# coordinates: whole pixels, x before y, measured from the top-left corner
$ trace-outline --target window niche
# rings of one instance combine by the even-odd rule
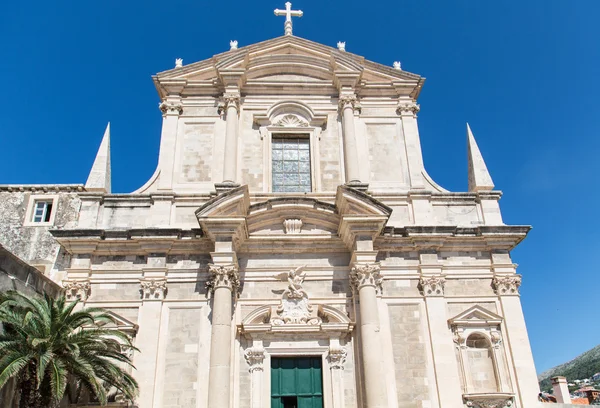
[[[499,408],[511,406],[514,401],[504,349],[502,345],[501,325],[503,318],[479,306],[474,306],[449,320],[456,348],[456,354],[463,393],[463,399],[467,406],[478,407],[486,407],[492,402]]]
[[[320,169],[319,162],[319,143],[321,132],[326,122],[327,116],[323,114],[317,114],[306,104],[295,101],[283,101],[275,104],[265,112],[254,115],[254,121],[259,127],[260,136],[263,142],[263,192],[286,193],[295,193],[302,194],[310,192],[321,191]]]

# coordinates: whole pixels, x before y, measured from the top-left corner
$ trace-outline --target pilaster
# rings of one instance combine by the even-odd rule
[[[174,174],[175,153],[177,142],[177,133],[179,116],[183,113],[183,108],[180,96],[176,95],[169,95],[164,101],[159,104],[159,108],[163,115],[163,121],[159,154],[159,162],[158,166],[160,171],[158,190],[172,190]]]
[[[417,123],[417,113],[420,109],[419,105],[411,100],[400,100],[397,107],[397,112],[401,118],[403,132],[405,140],[406,152],[408,160],[408,165],[410,181],[410,185],[412,189],[422,189],[425,187],[423,177],[424,166],[420,141]]]
[[[495,275],[492,285],[498,297],[504,319],[505,331],[504,338],[509,348],[515,373],[517,389],[516,395],[521,407],[536,406],[539,386],[529,340],[518,289],[521,283],[521,276],[516,274],[506,275]]]
[[[430,340],[439,402],[441,408],[459,407],[462,403],[460,379],[451,333],[448,329],[447,305],[444,296],[445,280],[437,252],[431,251],[424,251],[419,254],[420,262],[419,268],[421,276],[419,283],[419,287],[424,298]]]
[[[167,294],[167,281],[166,254],[154,254],[147,257],[147,263],[143,269],[143,276],[141,280],[139,289],[142,302],[139,312],[139,330],[136,337],[135,345],[141,351],[134,354],[134,364],[137,370],[136,377],[140,386],[140,394],[138,401],[140,407],[152,407],[153,403],[156,384],[155,379],[157,368],[157,360],[162,314],[163,301]]]

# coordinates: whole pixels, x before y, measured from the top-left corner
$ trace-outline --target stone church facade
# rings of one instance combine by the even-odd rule
[[[163,120],[157,171],[143,187],[129,194],[110,193],[110,128],[106,132],[86,185],[0,185],[0,243],[62,284],[69,297],[112,310],[141,351],[133,356],[141,392],[136,405],[142,408],[278,408],[531,407],[537,405],[538,384],[519,296],[520,279],[509,253],[526,235],[530,227],[504,224],[495,189],[473,135],[468,128],[469,192],[450,192],[437,185],[425,171],[417,126],[417,99],[425,78],[400,69],[381,65],[345,51],[342,43],[335,49],[290,34],[284,36],[224,52],[204,61],[176,67],[153,76]]]

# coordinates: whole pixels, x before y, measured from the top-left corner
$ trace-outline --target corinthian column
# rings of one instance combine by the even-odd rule
[[[224,182],[235,184],[237,175],[237,142],[238,120],[240,97],[239,93],[226,93],[223,97],[226,109],[226,127],[225,148],[224,167],[223,172]]]
[[[364,371],[364,377],[367,408],[382,408],[387,407],[387,400],[381,380],[382,376],[380,360],[381,350],[379,335],[379,321],[377,301],[377,289],[381,287],[380,264],[355,264],[352,269],[350,278],[354,290],[358,295],[360,303],[360,331],[362,347],[362,360]]]
[[[340,96],[339,101],[339,106],[342,111],[343,125],[344,157],[345,158],[346,180],[346,184],[359,183],[360,181],[358,162],[358,154],[354,122],[354,110],[357,106],[357,100],[354,94],[348,95]]]
[[[237,292],[239,285],[239,273],[236,265],[217,265],[209,264],[210,277],[207,283],[207,289],[211,291],[213,300],[211,342],[209,372],[208,408],[228,408],[230,404],[230,370],[232,299],[232,294]]]

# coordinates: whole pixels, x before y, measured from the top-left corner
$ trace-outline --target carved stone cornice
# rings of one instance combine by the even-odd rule
[[[519,288],[521,284],[522,279],[520,275],[512,275],[508,276],[497,276],[493,278],[492,285],[495,291],[498,296],[509,295],[519,295]]]
[[[140,291],[142,299],[147,300],[161,300],[165,299],[167,292],[167,283],[166,279],[141,279],[140,282]]]
[[[357,292],[363,287],[368,286],[374,286],[379,293],[382,288],[382,282],[383,280],[380,274],[380,266],[378,262],[373,264],[355,264],[352,268],[350,276],[350,282],[354,290]]]
[[[263,362],[265,358],[265,349],[252,347],[245,351],[244,356],[246,360],[249,365],[249,372],[259,371],[263,371]]]
[[[347,107],[351,107],[352,109],[356,111],[360,111],[361,107],[359,102],[357,96],[353,94],[348,94],[350,95],[340,95],[338,101],[338,105],[341,110],[342,110]]]
[[[89,281],[64,280],[62,284],[64,289],[67,300],[72,301],[78,300],[85,301],[87,300],[91,293],[91,285]]]
[[[179,115],[183,113],[183,107],[181,103],[171,102],[167,101],[163,101],[159,104],[159,108],[163,114],[164,115]]]
[[[347,352],[344,347],[330,347],[329,352],[327,357],[331,369],[339,369],[343,370],[345,361],[346,360]]]
[[[508,408],[512,406],[514,401],[514,395],[506,393],[482,393],[478,394],[463,394],[463,400],[467,407],[480,408]]]
[[[217,288],[224,287],[236,293],[240,285],[239,278],[239,270],[237,266],[233,264],[225,265],[219,265],[209,264],[209,278],[206,284],[206,288],[212,294]]]
[[[445,277],[441,276],[424,276],[420,278],[419,284],[419,288],[423,296],[444,296]]]
[[[411,115],[415,118],[420,109],[420,106],[414,102],[400,102],[397,107],[396,112],[400,115]]]

